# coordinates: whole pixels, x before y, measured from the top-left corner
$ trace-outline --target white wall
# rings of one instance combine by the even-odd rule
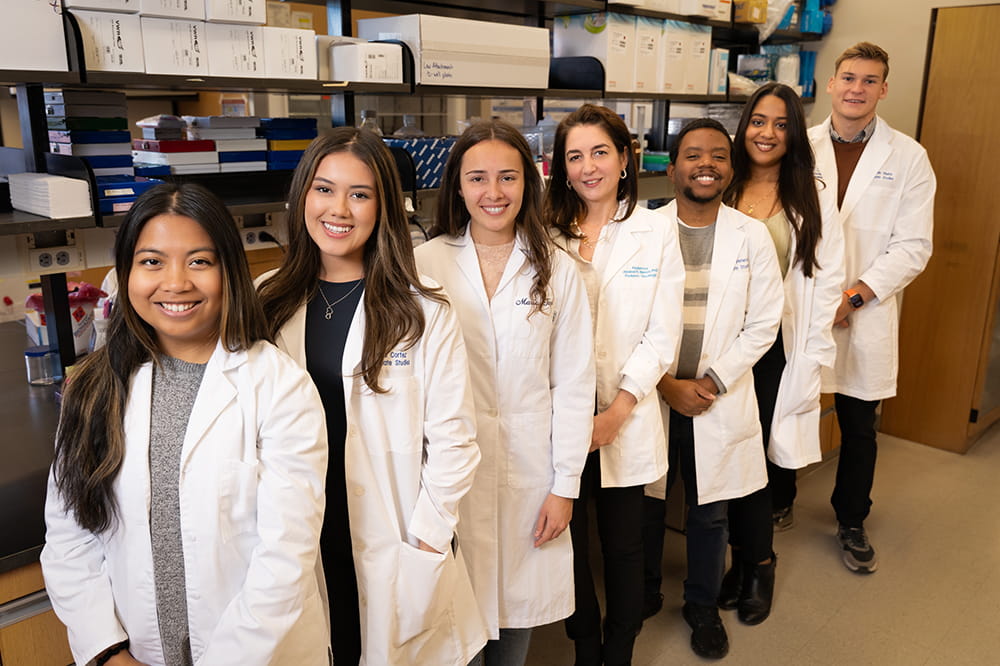
[[[932,8],[975,5],[999,4],[970,0],[839,0],[830,8],[834,21],[832,31],[823,40],[818,49],[816,70],[817,100],[810,113],[810,125],[822,121],[829,112],[829,98],[825,91],[827,82],[832,74],[835,60],[847,48],[860,41],[869,41],[878,44],[890,54],[890,67],[888,97],[879,103],[879,113],[894,128],[912,136],[916,132],[926,59]]]

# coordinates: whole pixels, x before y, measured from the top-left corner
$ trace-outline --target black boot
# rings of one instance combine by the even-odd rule
[[[718,607],[724,610],[731,610],[737,608],[742,596],[741,592],[745,575],[746,566],[743,562],[739,552],[734,550],[732,553],[732,566],[725,574],[722,580],[718,601]]]
[[[750,625],[756,625],[765,621],[771,612],[775,579],[776,555],[772,554],[770,563],[764,564],[746,565],[743,580],[742,590],[738,601],[738,617],[741,622]]]

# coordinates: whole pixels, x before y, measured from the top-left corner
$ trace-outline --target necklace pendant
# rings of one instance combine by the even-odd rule
[[[333,313],[333,309],[332,305],[328,305],[325,312],[325,319],[329,321],[332,317]]]

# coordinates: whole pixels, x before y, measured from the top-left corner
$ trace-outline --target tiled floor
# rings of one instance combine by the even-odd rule
[[[800,479],[793,529],[774,535],[778,562],[774,610],[768,620],[755,628],[740,624],[733,611],[722,613],[731,640],[727,663],[762,665],[968,665],[1000,664],[1000,423],[963,456],[881,435],[872,513],[865,525],[881,560],[878,571],[868,577],[849,572],[842,564],[829,497],[836,470],[836,458],[824,463]],[[705,664],[689,648],[690,631],[680,615],[684,561],[683,536],[668,530],[664,565],[664,610],[646,622],[637,642],[633,661],[635,666]],[[528,666],[567,666],[573,664],[573,646],[564,634],[561,622],[535,630]]]

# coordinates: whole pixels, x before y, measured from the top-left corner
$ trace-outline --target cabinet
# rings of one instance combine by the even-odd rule
[[[0,574],[0,664],[29,664],[33,666],[65,666],[73,662],[64,627],[52,611],[44,592],[40,565],[36,563]]]

